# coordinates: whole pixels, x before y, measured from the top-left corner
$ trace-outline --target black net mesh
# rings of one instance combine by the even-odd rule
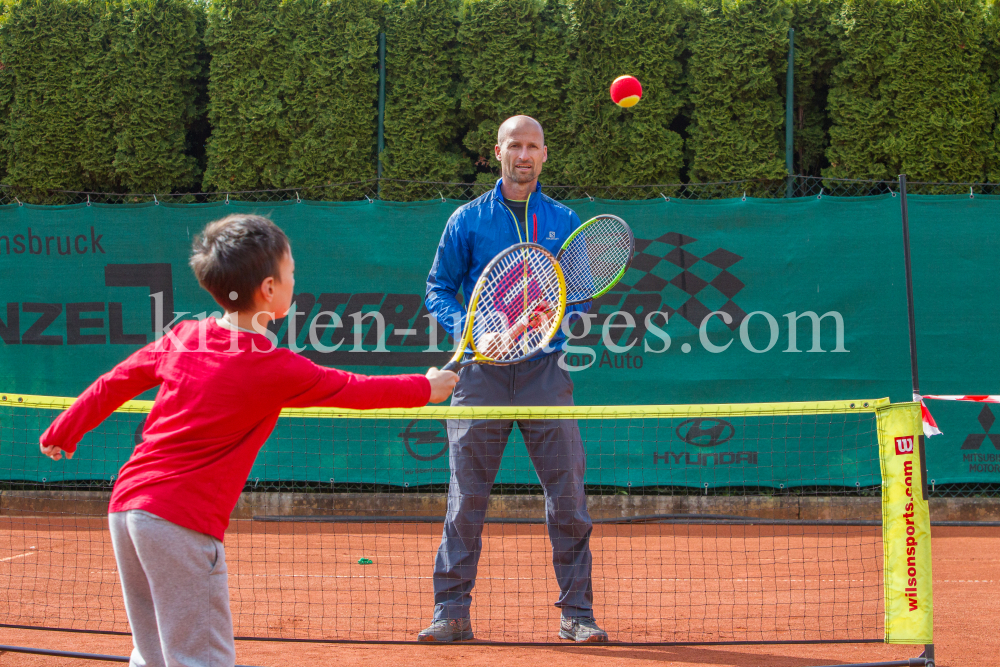
[[[262,451],[228,529],[225,543],[235,632],[238,637],[340,641],[411,641],[430,622],[437,588],[474,578],[470,610],[477,640],[543,643],[557,639],[561,602],[588,607],[614,641],[629,643],[689,642],[881,641],[884,633],[883,556],[879,500],[859,499],[867,518],[830,522],[797,509],[795,518],[747,492],[878,496],[879,426],[874,409],[857,404],[856,409],[816,407],[816,411],[761,407],[656,409],[604,408],[599,418],[578,407],[542,420],[480,408],[483,418],[428,419],[285,416]],[[52,410],[9,406],[0,414],[0,438],[9,445],[1,460],[6,481],[0,518],[0,624],[102,632],[128,632],[106,515],[110,480],[130,454],[142,413],[115,413],[83,440],[71,466],[53,464],[38,453],[37,438],[56,413]],[[462,500],[453,502],[420,482],[443,464],[431,456],[441,449],[442,427],[488,454],[455,464],[463,477]],[[583,443],[589,487],[577,489],[564,476]],[[493,479],[533,493],[506,495],[492,485]],[[482,539],[478,567],[463,565]],[[711,490],[714,500],[685,496]],[[695,444],[688,447],[674,436],[679,433]],[[713,482],[700,487],[708,468]],[[441,565],[443,548],[453,566]]]

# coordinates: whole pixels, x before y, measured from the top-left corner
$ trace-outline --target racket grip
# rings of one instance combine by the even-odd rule
[[[460,369],[461,365],[460,361],[451,360],[441,369],[444,371],[449,371],[457,373]]]

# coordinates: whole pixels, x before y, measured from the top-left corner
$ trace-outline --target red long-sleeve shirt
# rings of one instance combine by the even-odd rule
[[[91,385],[41,436],[41,443],[73,452],[81,438],[129,399],[159,384],[160,388],[144,427],[142,441],[121,469],[111,497],[109,513],[139,508],[186,528],[221,539],[258,452],[273,429],[283,407],[333,407],[362,409],[423,406],[430,399],[430,382],[420,375],[370,377],[321,367],[285,348],[274,349],[265,335],[227,330],[211,318],[200,321],[183,321],[169,335],[139,350]]]

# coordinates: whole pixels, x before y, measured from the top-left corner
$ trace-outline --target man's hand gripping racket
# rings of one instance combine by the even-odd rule
[[[471,363],[509,365],[528,359],[550,342],[558,330],[566,308],[566,285],[560,265],[545,248],[537,244],[521,243],[507,249],[494,258],[483,272],[476,284],[471,297],[463,336],[451,361],[443,369],[454,372]],[[474,354],[468,359],[463,359],[469,346]]]

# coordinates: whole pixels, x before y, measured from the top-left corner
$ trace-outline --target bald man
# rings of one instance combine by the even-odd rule
[[[538,178],[548,155],[543,130],[537,120],[524,115],[507,119],[499,128],[495,154],[501,165],[502,177],[490,192],[456,210],[447,223],[428,278],[425,303],[432,314],[460,340],[466,312],[456,295],[462,290],[466,303],[485,266],[501,251],[520,242],[538,242],[554,254],[581,223],[574,211],[542,194]],[[417,636],[420,641],[473,640],[470,610],[482,543],[481,536],[488,500],[514,420],[448,420],[450,478],[447,513],[433,576],[435,604],[432,624]],[[585,455],[577,423],[573,420],[531,420],[517,421],[545,494],[546,520],[552,548],[552,559],[561,594],[555,604],[561,611],[559,637],[577,642],[605,642],[609,637],[594,621],[591,577],[592,563],[589,541],[592,529],[584,491]],[[560,331],[547,348],[533,359],[511,366],[469,365],[460,371],[451,404],[458,406],[573,406],[573,384],[566,366],[558,362],[567,337]],[[568,311],[586,311],[590,305],[570,307]]]

